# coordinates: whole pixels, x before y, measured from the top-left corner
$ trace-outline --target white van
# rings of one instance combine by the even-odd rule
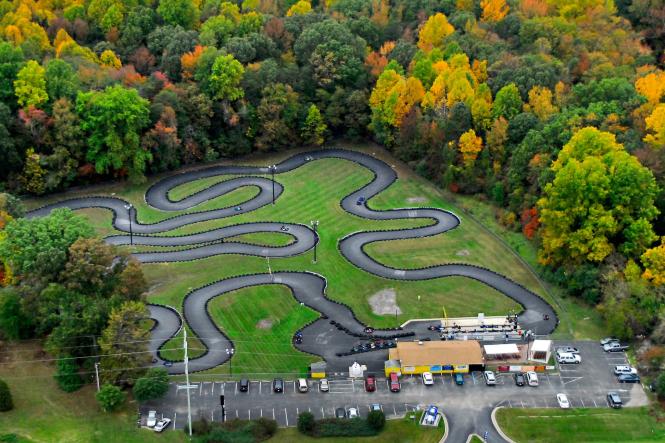
[[[531,386],[537,387],[539,384],[538,377],[535,371],[529,371],[526,373],[527,383],[530,387]]]
[[[581,356],[578,354],[563,352],[561,353],[557,353],[557,359],[558,363],[563,364],[577,364],[581,363]]]
[[[304,393],[308,392],[308,385],[306,379],[302,378],[301,378],[297,380],[298,391],[302,393]]]

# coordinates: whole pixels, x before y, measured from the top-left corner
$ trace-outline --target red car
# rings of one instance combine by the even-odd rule
[[[366,376],[365,381],[365,388],[367,392],[374,392],[376,389],[376,378],[375,376],[370,374]]]
[[[391,392],[400,392],[401,387],[400,384],[398,375],[394,372],[391,372],[389,377],[390,387]]]

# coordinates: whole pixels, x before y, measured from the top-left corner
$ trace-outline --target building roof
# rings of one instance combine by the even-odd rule
[[[546,352],[550,350],[552,341],[550,340],[534,340],[531,346],[531,350],[534,352]]]
[[[484,350],[487,355],[493,355],[514,354],[519,354],[519,350],[516,344],[512,343],[509,344],[484,345]]]
[[[459,365],[464,364],[468,365],[479,364],[483,364],[484,362],[479,342],[474,340],[466,341],[433,341],[417,342],[398,342],[396,348],[389,349],[389,360],[400,360],[402,366]]]

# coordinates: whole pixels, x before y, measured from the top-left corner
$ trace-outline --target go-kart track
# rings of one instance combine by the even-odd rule
[[[238,206],[184,214],[152,224],[138,223],[135,209],[125,210],[125,200],[112,197],[85,197],[61,201],[30,212],[27,217],[45,216],[54,208],[67,207],[72,209],[103,208],[113,212],[113,225],[118,231],[129,232],[132,217],[133,244],[181,248],[162,252],[140,252],[132,255],[142,263],[190,261],[221,254],[241,254],[264,257],[286,257],[304,253],[314,247],[318,240],[317,234],[304,225],[272,222],[238,224],[186,236],[163,236],[155,235],[197,222],[229,217],[255,210],[272,203],[273,193],[277,200],[284,189],[279,183],[253,174],[265,175],[272,171],[266,167],[236,166],[213,166],[167,177],[151,186],[144,197],[148,205],[163,211],[183,211],[241,187],[252,186],[259,188],[259,194]],[[383,161],[360,152],[338,149],[325,149],[294,155],[275,166],[274,175],[291,171],[311,161],[334,158],[352,161],[372,171],[375,177],[371,182],[342,199],[341,206],[347,212],[370,220],[429,219],[431,223],[422,227],[398,230],[357,232],[340,239],[338,246],[340,253],[350,262],[364,271],[386,279],[405,280],[422,280],[461,276],[482,282],[516,301],[524,308],[518,319],[522,327],[538,334],[549,334],[555,329],[558,321],[553,308],[539,296],[517,283],[488,269],[466,264],[445,264],[418,269],[395,269],[382,264],[365,253],[364,247],[371,242],[429,237],[446,232],[460,225],[460,219],[453,213],[437,208],[408,208],[377,211],[367,207],[367,201],[387,188],[398,178],[395,171]],[[366,328],[347,306],[326,298],[326,277],[314,273],[293,271],[238,276],[210,283],[185,295],[182,310],[185,321],[208,350],[203,356],[189,360],[189,371],[204,371],[225,363],[230,357],[225,350],[234,346],[230,339],[217,327],[208,314],[207,304],[213,298],[238,289],[260,285],[285,285],[291,290],[295,299],[322,314],[322,318],[303,329],[303,335],[314,334],[332,320],[342,327],[334,332],[345,338],[364,335]],[[152,332],[151,348],[160,365],[164,363],[157,352],[169,339],[178,333],[182,325],[181,317],[175,309],[157,305],[149,305],[151,315],[156,324]],[[296,240],[285,246],[268,247],[223,240],[239,234],[275,232],[290,234]],[[215,176],[238,176],[176,201],[169,200],[169,190],[186,183]],[[320,355],[330,362],[341,349],[328,346],[314,346],[296,345],[302,350]],[[110,244],[123,245],[131,243],[128,235],[117,235],[105,238]],[[372,335],[377,338],[391,338],[398,330],[374,330]],[[184,373],[184,362],[174,362],[168,369],[171,374]]]

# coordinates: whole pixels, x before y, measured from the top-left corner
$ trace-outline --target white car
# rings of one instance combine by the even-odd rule
[[[348,414],[347,416],[349,419],[358,418],[359,416],[357,408],[349,408],[348,410]]]
[[[423,372],[422,375],[423,384],[426,385],[432,385],[434,384],[434,380],[432,374],[429,372]]]
[[[557,397],[557,401],[561,409],[566,409],[570,408],[570,404],[566,394],[562,393],[558,393],[556,397]]]
[[[165,430],[170,424],[172,420],[168,418],[162,418],[154,427],[154,431],[157,432],[161,432]]]
[[[557,362],[561,364],[577,364],[581,363],[581,356],[578,354],[568,353],[562,352],[564,353],[558,353],[557,351]]]
[[[609,343],[614,342],[619,342],[619,340],[615,338],[608,337],[601,340],[600,341],[600,345],[603,346]]]
[[[536,387],[539,385],[539,382],[537,374],[535,371],[528,371],[526,374],[527,383],[529,386]]]
[[[637,369],[627,365],[619,365],[614,367],[614,374],[618,376],[618,375],[627,374],[637,374]]]
[[[153,410],[150,410],[148,414],[147,422],[146,423],[147,427],[151,427],[151,428],[155,426],[157,422],[157,411]]]
[[[329,384],[328,380],[324,378],[320,380],[320,391],[323,392],[328,392],[329,390]]]
[[[496,385],[496,379],[495,374],[491,371],[485,371],[484,374],[485,381],[486,385],[491,386]]]

